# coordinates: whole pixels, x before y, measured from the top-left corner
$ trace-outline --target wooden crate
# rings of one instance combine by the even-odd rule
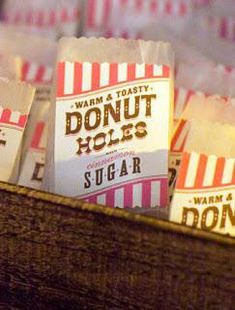
[[[0,183],[0,304],[3,309],[10,307],[24,309],[178,309],[235,309],[235,239],[219,235],[188,228],[164,221],[119,210],[115,210],[45,193]]]

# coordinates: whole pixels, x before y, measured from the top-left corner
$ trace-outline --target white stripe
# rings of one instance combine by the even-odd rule
[[[97,204],[105,205],[106,203],[106,194],[101,194],[103,195],[98,195],[97,198]]]
[[[224,168],[223,173],[222,180],[222,184],[227,184],[231,183],[233,177],[234,167],[235,160],[233,159],[226,159]]]
[[[69,94],[73,94],[74,88],[74,63],[66,62],[65,63],[65,69],[64,86],[64,93],[65,95]]]
[[[171,1],[172,9],[172,14],[170,15],[176,16],[177,15],[178,17],[179,13],[179,1]]]
[[[100,85],[101,87],[109,85],[109,80],[110,68],[110,64],[106,63],[102,63],[101,65],[100,63]]]
[[[151,207],[158,207],[160,204],[160,182],[158,181],[154,181],[156,182],[151,182]]]
[[[119,188],[121,189],[116,189],[115,192],[114,203],[115,205],[113,206],[117,207],[122,208],[124,207],[124,188]]]
[[[118,82],[128,81],[127,80],[127,63],[122,63],[124,64],[118,64]]]
[[[149,16],[147,15],[151,14],[151,1],[142,0],[142,4],[141,11],[144,16]]]
[[[191,153],[188,167],[187,172],[185,183],[185,187],[194,187],[195,183],[196,176],[198,169],[199,155],[195,153]]]
[[[154,65],[154,73],[153,71],[154,76],[162,76],[163,74],[163,66],[161,65]]]
[[[138,184],[134,184],[133,187],[133,207],[142,207],[142,184],[140,183]]]
[[[17,123],[18,123],[20,118],[21,114],[20,112],[12,112],[10,118],[10,122]]]
[[[215,174],[215,170],[217,161],[217,157],[213,155],[212,155],[208,157],[207,166],[206,164],[206,169],[203,182],[203,186],[212,186]],[[200,167],[199,168],[200,170]]]
[[[30,66],[26,76],[26,81],[30,81],[34,80],[38,71],[39,66],[33,63],[31,64],[30,65]]]
[[[178,119],[179,119],[183,111],[186,101],[187,95],[187,91],[185,89],[181,88],[179,88],[178,91],[177,98],[175,104],[176,107],[175,112],[175,118]]]
[[[95,27],[100,26],[101,26],[103,22],[104,10],[105,6],[104,5],[104,1],[102,0],[96,0],[95,13],[96,13],[95,16]]]
[[[145,77],[145,64],[136,64],[136,78],[141,78]]]
[[[162,15],[164,13],[165,9],[165,1],[160,0],[159,2],[158,0],[158,6],[157,13],[158,15]]]
[[[45,71],[43,77],[43,81],[48,82],[46,81],[51,81],[52,79],[53,73],[53,69],[49,67],[45,67]]]
[[[190,128],[190,122],[187,121],[184,125],[183,129],[182,129],[178,138],[175,144],[174,149],[175,150],[179,150],[181,148],[188,133]]]
[[[1,105],[0,107],[0,118],[1,118],[3,111],[3,107]]]
[[[82,68],[82,91],[86,91],[91,90],[92,72],[92,64],[90,63],[83,63]]]

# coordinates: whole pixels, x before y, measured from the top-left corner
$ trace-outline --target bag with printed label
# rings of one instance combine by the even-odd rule
[[[22,153],[20,165],[20,171],[19,184],[39,189],[41,187],[45,157],[45,152],[47,133],[47,122],[49,110],[49,105],[52,83],[52,67],[54,64],[56,57],[56,43],[46,38],[42,38],[37,36],[17,32],[15,27],[0,26],[0,41],[2,44],[0,47],[0,52],[6,53],[7,52],[13,55],[18,55],[17,59],[19,60],[19,72],[17,78],[28,83],[33,84],[36,89],[36,92],[32,107],[27,127],[23,138],[22,147]]]
[[[171,148],[169,166],[169,175],[170,197],[172,197],[181,161],[182,152],[187,151],[191,152],[193,151],[201,153],[216,154],[227,156],[232,156],[225,152],[228,152],[232,146],[232,141],[230,134],[231,130],[222,130],[218,129],[219,123],[228,124],[223,128],[229,128],[235,124],[235,116],[234,99],[215,96],[208,96],[202,93],[195,93],[191,91],[187,91],[179,88],[175,93],[176,95],[175,103],[177,103],[176,110],[181,111],[181,116],[175,127],[171,144]],[[226,147],[225,145],[219,141],[227,141]]]
[[[22,67],[22,72],[21,79],[24,81],[28,81],[36,87],[36,92],[29,119],[24,138],[20,174],[18,184],[21,185],[31,187],[37,189],[41,189],[42,181],[44,173],[45,157],[48,129],[48,122],[51,90],[52,86],[52,68],[46,66],[25,62]]]
[[[64,35],[64,36],[77,35],[81,26],[82,12],[82,0],[52,0],[48,1],[28,0],[24,0],[24,4],[22,5],[21,1],[5,0],[3,6],[3,20],[5,24],[16,26],[22,32],[38,34],[52,39],[56,39]]]
[[[0,79],[0,180],[7,182],[17,182],[19,169],[19,163],[22,139],[34,95],[35,89],[29,85],[15,81],[9,81],[5,79]]]
[[[172,141],[172,149],[171,158],[177,160],[178,164],[175,170],[174,182],[176,182],[173,198],[170,210],[170,220],[195,227],[225,233],[230,233],[234,235],[234,226],[233,221],[222,226],[217,225],[218,216],[220,212],[222,218],[227,211],[229,216],[231,212],[231,207],[225,205],[226,201],[219,194],[224,192],[229,195],[230,190],[234,183],[235,133],[235,109],[233,103],[234,99],[230,99],[215,97],[210,97],[199,95],[193,95],[184,112],[181,120],[177,128]],[[233,200],[231,195],[229,205]],[[213,212],[209,211],[215,211],[215,217],[213,218]],[[208,223],[214,223],[212,226]]]
[[[45,187],[52,192],[78,198],[112,207],[130,208],[135,207],[166,207],[168,202],[168,154],[171,135],[171,115],[173,92],[172,74],[173,56],[169,44],[161,42],[151,42],[117,39],[62,38],[59,43],[57,60],[56,89],[52,108],[49,133],[45,180]]]
[[[170,220],[174,222],[193,227],[229,235],[235,236],[234,206],[235,184],[235,157],[229,157],[210,155],[206,155],[202,153],[185,153],[183,154],[175,191],[172,203],[170,209]]]

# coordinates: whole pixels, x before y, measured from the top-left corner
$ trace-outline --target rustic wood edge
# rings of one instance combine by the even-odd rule
[[[101,205],[90,204],[80,200],[49,193],[28,188],[7,183],[0,182],[0,190],[22,196],[26,196],[31,198],[58,205],[62,205],[66,208],[79,209],[88,212],[101,214],[109,217],[113,217],[121,219],[126,221],[138,223],[150,226],[157,229],[170,232],[181,235],[186,235],[194,238],[206,240],[224,245],[231,246],[235,246],[235,238],[229,236],[205,231],[181,225],[171,222],[144,215],[137,214],[121,209],[114,209],[105,207]]]

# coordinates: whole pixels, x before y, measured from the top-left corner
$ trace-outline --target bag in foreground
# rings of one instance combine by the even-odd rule
[[[46,188],[52,192],[114,207],[165,207],[168,202],[168,155],[172,121],[171,114],[173,94],[172,71],[173,56],[169,44],[131,40],[72,38],[62,38],[59,44],[57,64],[56,91],[52,114],[55,120],[51,121],[49,138],[45,182]]]
[[[0,79],[0,180],[7,182],[17,182],[19,170],[19,163],[21,148],[22,137],[25,129],[35,90],[32,86],[15,81],[9,81],[5,79]]]

